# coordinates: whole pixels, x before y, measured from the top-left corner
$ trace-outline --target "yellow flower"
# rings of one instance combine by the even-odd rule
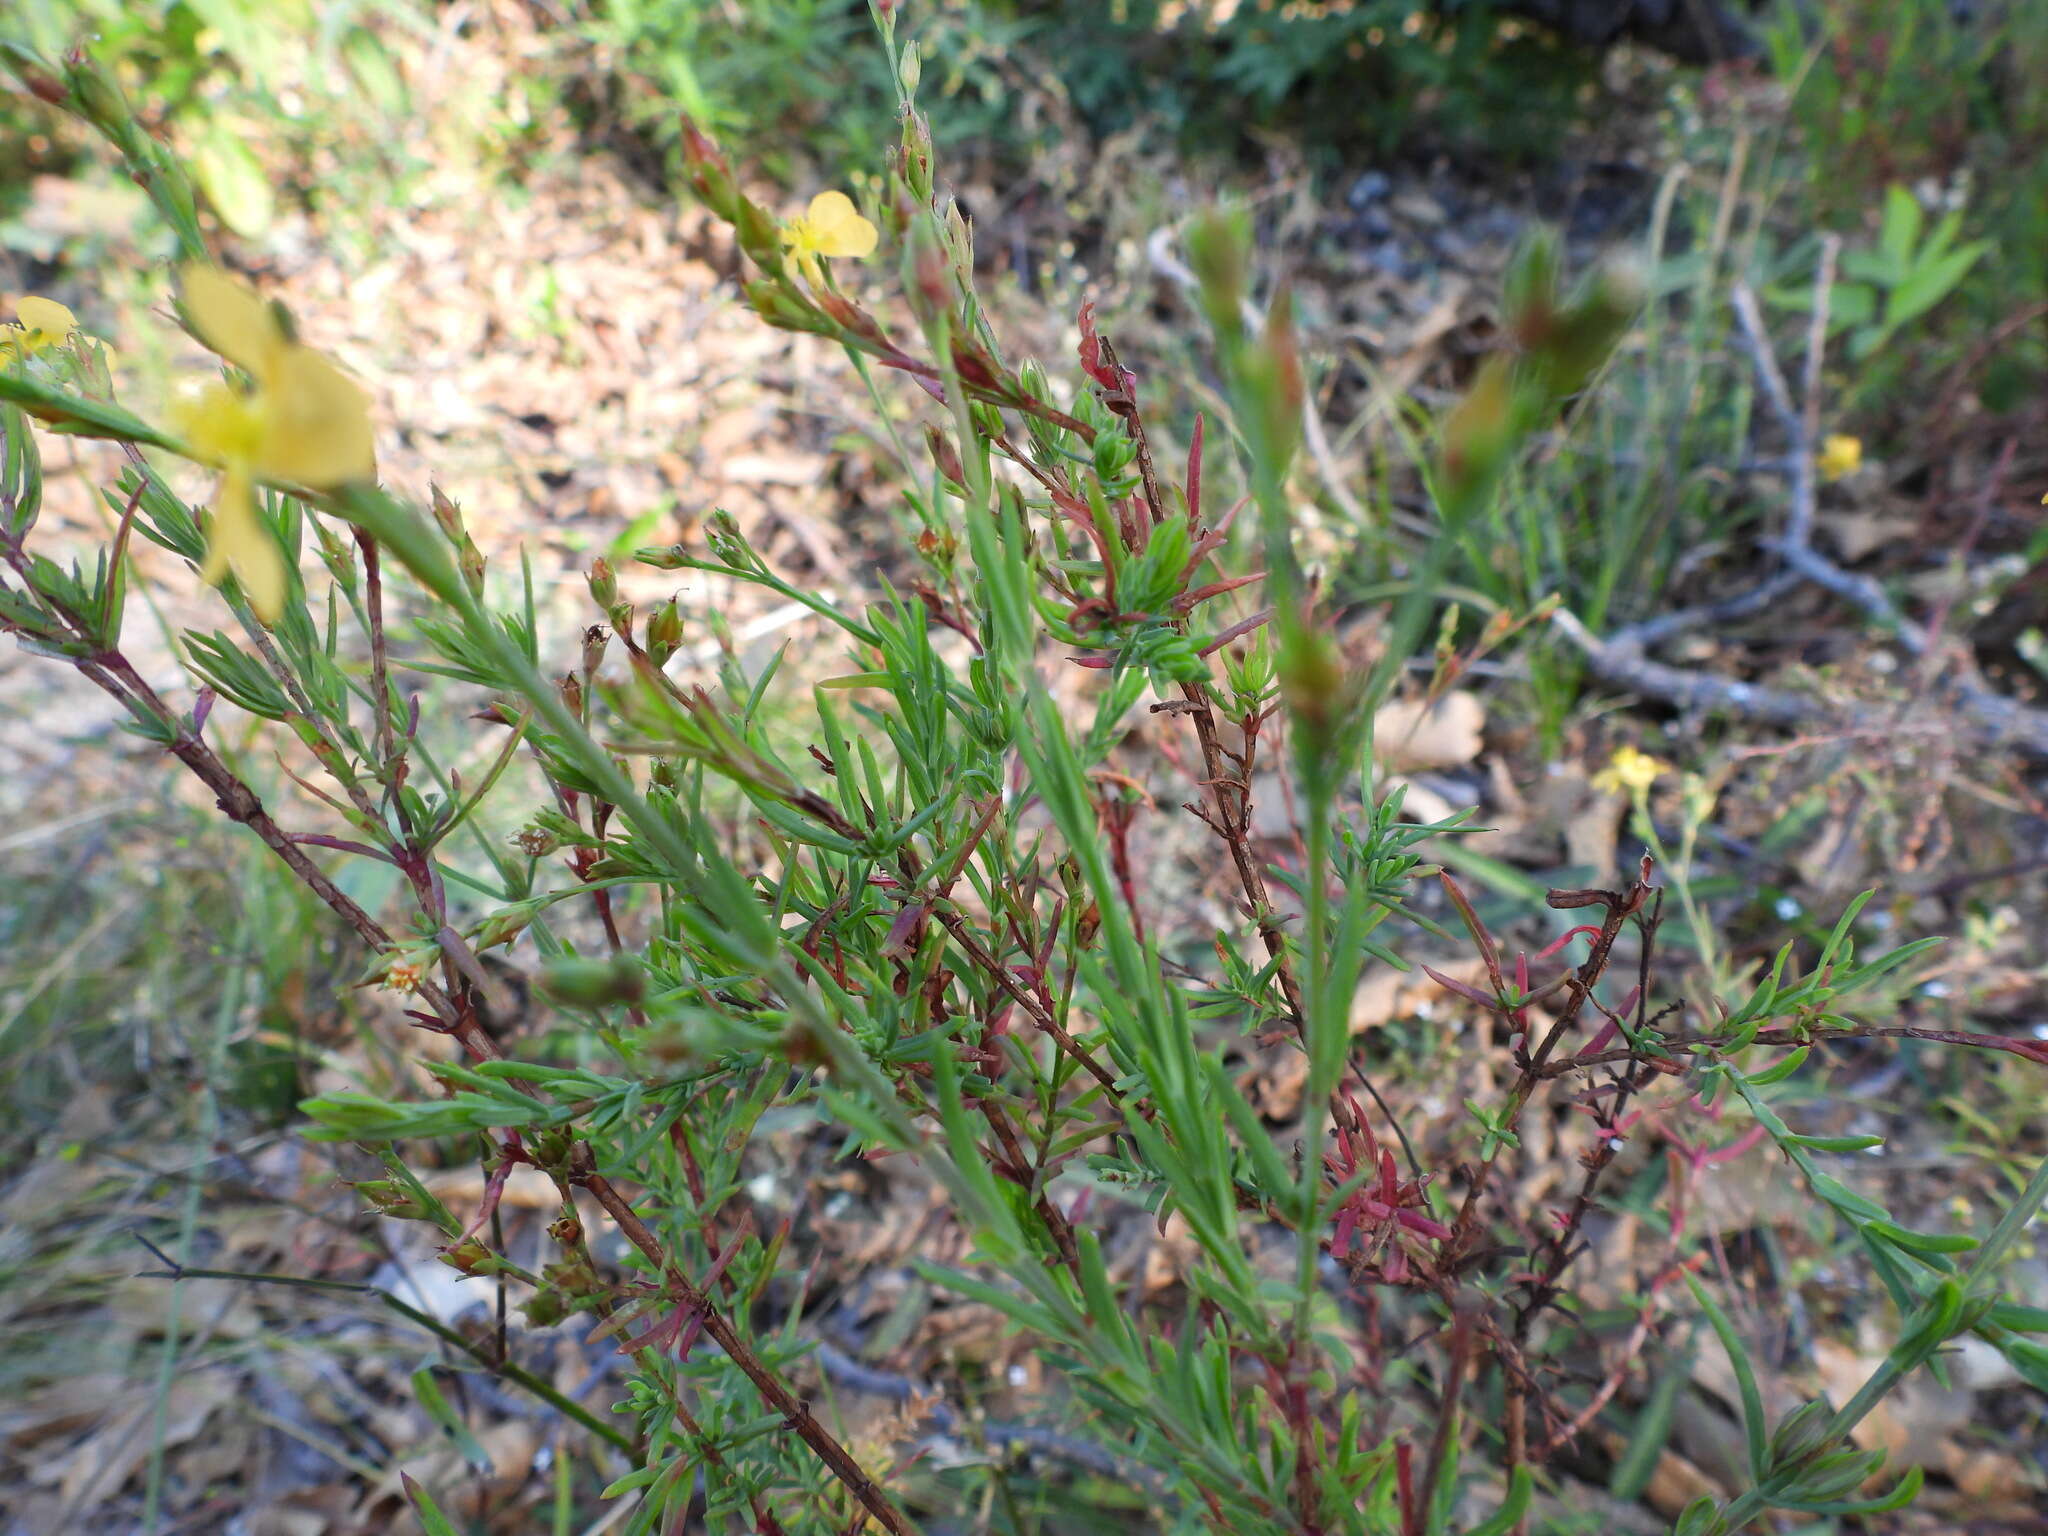
[[[361,389],[322,354],[295,341],[273,309],[247,287],[213,268],[192,264],[180,271],[179,302],[189,328],[202,343],[249,375],[249,387],[216,381],[180,410],[179,426],[194,455],[224,470],[202,578],[217,585],[232,569],[259,616],[271,623],[281,614],[288,585],[283,555],[257,516],[253,489],[258,480],[282,481],[324,490],[375,474],[367,401]]]
[[[0,328],[0,350],[11,351],[24,356],[64,344],[77,329],[76,318],[67,307],[55,301],[36,296],[24,296],[16,302],[15,308],[18,324]]]
[[[805,212],[783,225],[781,238],[813,285],[823,281],[817,258],[865,259],[877,248],[878,232],[874,224],[861,215],[847,194],[834,190],[816,195]]]
[[[1672,770],[1672,766],[1630,745],[1623,745],[1613,753],[1606,768],[1591,779],[1592,787],[1605,794],[1628,793],[1632,796],[1646,793],[1659,775]]]
[[[1859,469],[1862,457],[1862,444],[1857,437],[1841,434],[1831,434],[1825,437],[1821,451],[1816,460],[1817,467],[1825,480],[1832,481],[1841,479]]]

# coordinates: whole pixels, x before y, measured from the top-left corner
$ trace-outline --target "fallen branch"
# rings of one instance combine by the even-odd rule
[[[1985,687],[1960,658],[1955,676],[1929,678],[1930,693],[1954,718],[1917,727],[1900,721],[1894,709],[1867,705],[1844,709],[1809,695],[1730,680],[1652,660],[1648,650],[1679,635],[1752,616],[1808,583],[1842,598],[1885,629],[1915,658],[1932,657],[1938,633],[1902,614],[1880,582],[1866,575],[1845,570],[1812,547],[1816,498],[1814,439],[1817,429],[1822,349],[1838,242],[1825,243],[1815,286],[1801,404],[1795,404],[1767,335],[1754,292],[1737,284],[1732,297],[1740,333],[1762,390],[1788,436],[1789,502],[1784,533],[1761,544],[1784,562],[1782,568],[1750,588],[1719,601],[1682,609],[1598,637],[1566,609],[1552,614],[1552,627],[1584,655],[1597,677],[1689,711],[1718,712],[1785,726],[1810,727],[1829,719],[1852,732],[1950,732],[1959,720],[1977,747],[2013,746],[2035,757],[2048,758],[2048,712]],[[1986,497],[2002,479],[2009,452],[1987,484]]]

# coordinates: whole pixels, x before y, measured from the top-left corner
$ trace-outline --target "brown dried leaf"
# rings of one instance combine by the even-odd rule
[[[1486,712],[1478,696],[1466,690],[1454,690],[1427,709],[1420,700],[1391,702],[1374,715],[1374,751],[1379,760],[1397,773],[1462,766],[1476,759],[1482,749]]]

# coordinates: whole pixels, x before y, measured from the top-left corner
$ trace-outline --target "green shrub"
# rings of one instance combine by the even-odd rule
[[[1162,136],[1203,157],[1250,155],[1275,130],[1296,136],[1321,167],[1419,142],[1518,161],[1541,155],[1591,74],[1588,54],[1561,48],[1540,28],[1497,26],[1486,4],[1464,5],[1447,17],[1402,0],[1330,5],[1168,0],[919,0],[915,15],[931,65],[922,89],[941,152],[971,146],[1006,170],[1023,170],[1050,136],[1082,125],[1098,137],[1133,131]],[[890,86],[887,68],[854,42],[865,8],[848,0],[748,0],[737,6],[622,0],[582,0],[575,13],[589,52],[576,93],[590,106],[622,111],[658,143],[675,148],[677,107],[711,131],[742,134],[770,174],[788,176],[791,149],[807,150],[831,176],[859,175],[879,161]]]
[[[10,14],[8,39],[51,54],[87,38],[95,61],[117,82],[148,83],[147,131],[175,139],[186,151],[190,172],[227,228],[248,238],[265,234],[279,212],[278,190],[252,142],[258,133],[301,146],[329,138],[348,115],[378,114],[387,122],[405,109],[405,87],[378,30],[379,22],[408,13],[386,0],[316,6],[312,0],[149,0],[28,0],[24,12]],[[27,169],[63,170],[69,145],[48,142],[48,121],[23,100],[0,98],[0,203],[0,218],[25,194]],[[271,84],[289,74],[294,86],[290,110],[281,104]],[[364,178],[389,194],[391,166],[384,163]],[[355,188],[319,188],[344,201]],[[56,251],[31,249],[28,254],[48,261]]]
[[[1375,662],[1347,658],[1295,559],[1287,475],[1300,423],[1302,374],[1285,298],[1255,335],[1241,326],[1249,224],[1213,213],[1190,238],[1231,412],[1175,447],[1085,309],[1078,369],[1008,359],[975,295],[971,230],[939,188],[908,59],[878,4],[904,112],[876,227],[829,198],[786,226],[746,199],[720,150],[692,127],[682,143],[691,183],[754,265],[745,296],[765,322],[840,344],[871,392],[921,390],[928,429],[897,490],[915,541],[879,602],[837,602],[777,576],[729,516],[708,518],[704,546],[641,550],[653,568],[709,571],[812,609],[829,644],[685,688],[663,669],[706,613],[629,602],[603,561],[589,572],[597,626],[579,637],[542,634],[530,591],[487,572],[451,500],[416,509],[374,485],[362,401],[281,317],[211,266],[190,181],[89,64],[16,59],[36,94],[90,120],[149,190],[183,248],[176,293],[187,328],[225,361],[225,379],[168,425],[115,401],[97,344],[33,309],[0,367],[0,625],[122,701],[130,729],[180,762],[365,945],[364,981],[406,994],[412,1022],[463,1047],[419,1099],[337,1090],[304,1104],[315,1135],[373,1148],[388,1174],[357,1186],[373,1210],[435,1228],[445,1263],[513,1288],[532,1326],[597,1315],[631,1358],[629,1394],[607,1423],[479,1348],[476,1359],[584,1426],[636,1533],[675,1528],[702,1485],[707,1525],[823,1533],[1016,1508],[999,1460],[930,1468],[810,1404],[802,1264],[748,1192],[774,1127],[807,1123],[848,1157],[909,1159],[944,1197],[957,1263],[914,1259],[926,1284],[991,1308],[1032,1343],[1052,1384],[1038,1412],[1162,1529],[1505,1536],[1604,1398],[1557,1368],[1608,1324],[1570,1295],[1590,1213],[1615,1200],[1618,1149],[1639,1122],[1684,1147],[1692,1169],[1768,1140],[1896,1309],[1897,1342],[1848,1404],[1808,1403],[1771,1424],[1742,1334],[1695,1275],[1701,1240],[1677,1219],[1683,1185],[1648,1185],[1669,1249],[1624,1305],[1646,1330],[1671,1305],[1703,1319],[1730,1356],[1750,1487],[1685,1512],[1686,1536],[1739,1530],[1775,1509],[1848,1516],[1909,1501],[1919,1472],[1866,1492],[1883,1459],[1849,1434],[1897,1382],[1973,1331],[2044,1385],[2046,1314],[2002,1297],[1999,1270],[2048,1193],[2037,1169],[1986,1236],[1914,1231],[1831,1171],[1870,1140],[1800,1134],[1786,1093],[1809,1056],[1904,1027],[1878,1022],[1923,944],[1859,958],[1853,904],[1814,954],[1695,997],[1659,964],[1660,895],[1649,862],[1616,889],[1550,892],[1555,941],[1509,958],[1452,880],[1436,880],[1444,921],[1468,940],[1479,981],[1442,980],[1489,1021],[1495,1086],[1433,1137],[1388,1106],[1350,1009],[1367,958],[1404,966],[1425,887],[1424,838],[1370,768],[1374,714],[1429,631],[1442,574],[1530,437],[1599,371],[1641,297],[1611,275],[1566,295],[1552,243],[1533,242],[1509,277],[1504,349],[1432,435],[1430,485],[1441,534],[1385,616]],[[218,584],[227,628],[182,636],[193,692],[167,697],[129,662],[121,637],[141,541],[197,566]],[[37,552],[41,452],[28,424],[129,445],[107,497],[120,528],[97,562],[65,568]],[[211,743],[226,709],[271,723],[333,811],[328,830],[289,832]],[[486,1240],[503,1176],[534,1167],[560,1196],[549,1258],[528,1269]],[[1103,1231],[1172,1217],[1189,1235],[1183,1291],[1162,1302],[1105,1263]],[[1300,1123],[1283,1143],[1224,1065],[1247,1036],[1299,1055]],[[1169,861],[1133,857],[1136,824],[1185,833],[1234,887],[1224,925],[1211,928]],[[480,1149],[494,1172],[478,1210],[451,1211],[414,1172],[435,1142]],[[901,265],[906,324],[859,305],[833,275],[875,245]],[[478,956],[516,943],[541,963],[538,1027],[523,1030]],[[476,707],[425,727],[395,678],[399,662],[466,689]],[[1590,1120],[1584,1143],[1524,1144],[1530,1106],[1569,1089]],[[372,867],[403,893],[400,923],[360,906],[332,869]],[[1276,864],[1253,835],[1253,797],[1278,795],[1301,855]],[[159,464],[197,458],[224,477],[210,511],[174,494]],[[472,726],[477,770],[458,782],[431,733]],[[1562,1161],[1555,1213],[1518,1196],[1545,1156]],[[1181,762],[1127,748],[1134,718],[1174,734]],[[1613,769],[1639,806],[1660,765],[1638,755]],[[414,1378],[429,1413],[460,1429],[429,1371]],[[429,1531],[453,1530],[430,1489],[410,1489]],[[507,804],[525,809],[512,843],[481,830]],[[578,1196],[601,1208],[623,1256],[585,1227]],[[2037,1043],[1983,1036],[1982,1045],[2042,1060]]]
[[[1516,160],[1539,158],[1573,110],[1573,95],[1592,78],[1590,55],[1562,47],[1541,27],[1498,24],[1487,3],[1422,7],[1410,0],[1366,0],[1345,4],[1145,0],[1109,7],[1044,0],[1011,0],[1015,10],[1033,22],[1032,44],[1050,62],[1078,110],[1098,134],[1163,123],[1189,148],[1250,147],[1247,131],[1282,129],[1298,136],[1324,164],[1422,142]]]

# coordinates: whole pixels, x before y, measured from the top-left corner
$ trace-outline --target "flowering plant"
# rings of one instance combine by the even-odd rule
[[[928,1466],[914,1416],[864,1430],[812,1405],[835,1346],[800,1327],[816,1276],[756,1179],[773,1117],[825,1128],[846,1157],[910,1167],[940,1195],[947,1240],[910,1257],[923,1286],[1000,1317],[1056,1382],[1030,1427],[1053,1461],[1108,1470],[1161,1526],[1187,1531],[1507,1534],[1538,1517],[1555,1467],[1640,1371],[1643,1341],[1689,1297],[1731,1355],[1747,1480],[1678,1514],[1684,1536],[1738,1531],[1774,1508],[1852,1516],[1910,1500],[1919,1474],[1866,1488],[1883,1460],[1851,1437],[1883,1393],[1970,1331],[2047,1383],[2046,1316],[2002,1296],[2001,1263],[2048,1193],[2038,1172],[1986,1236],[1914,1231],[1827,1170],[1864,1141],[1795,1132],[1778,1093],[1809,1056],[1889,1029],[1853,1018],[1924,945],[1858,960],[1850,913],[1802,968],[1786,953],[1743,997],[1691,999],[1665,976],[1651,863],[1615,888],[1551,891],[1561,937],[1511,962],[1458,883],[1423,864],[1425,842],[1459,826],[1410,824],[1372,763],[1372,723],[1432,620],[1432,568],[1385,614],[1377,662],[1347,657],[1294,550],[1288,478],[1303,408],[1302,370],[1285,298],[1246,329],[1247,224],[1211,215],[1191,242],[1229,398],[1232,460],[1196,420],[1171,463],[1137,377],[1085,309],[1073,369],[1008,362],[976,293],[971,227],[941,190],[904,66],[901,134],[878,225],[832,192],[778,225],[702,133],[688,133],[690,179],[757,269],[745,296],[768,324],[824,336],[922,394],[929,458],[897,488],[919,535],[902,586],[862,605],[794,588],[722,514],[698,544],[640,550],[639,562],[764,586],[819,618],[830,658],[807,692],[728,658],[714,687],[681,685],[666,670],[693,615],[673,601],[642,613],[601,561],[589,583],[604,626],[557,638],[489,581],[452,500],[417,510],[379,489],[363,392],[267,304],[209,263],[177,165],[123,130],[109,86],[80,61],[41,78],[132,155],[188,247],[176,283],[186,324],[235,370],[159,428],[40,366],[70,333],[56,306],[24,308],[1,393],[0,624],[102,686],[364,943],[367,977],[404,993],[413,1025],[456,1041],[463,1059],[428,1063],[437,1097],[332,1091],[304,1103],[313,1135],[373,1148],[387,1174],[357,1185],[372,1210],[433,1228],[446,1264],[516,1296],[534,1328],[586,1317],[628,1362],[623,1400],[604,1418],[484,1350],[475,1364],[543,1398],[585,1432],[636,1532],[679,1528],[692,1511],[761,1532],[912,1531],[1005,1490],[1001,1456]],[[1901,1322],[1886,1363],[1849,1404],[1805,1403],[1772,1423],[1742,1335],[1695,1275],[1704,1252],[1681,1221],[1633,1290],[1622,1348],[1566,1303],[1624,1145],[1647,1127],[1671,1140],[1673,1203],[1735,1149],[1769,1142],[1865,1251]],[[1446,552],[1547,414],[1594,379],[1633,302],[1613,281],[1567,295],[1540,243],[1510,284],[1519,349],[1493,358],[1442,428],[1431,478]],[[1351,1020],[1365,962],[1406,965],[1428,903],[1467,937],[1477,980],[1442,980],[1480,1019],[1491,1085],[1447,1125],[1385,1090],[1390,1060]],[[93,577],[34,555],[40,460],[28,419],[124,444],[119,534]],[[135,535],[217,581],[236,630],[186,636],[193,692],[168,698],[123,653],[121,613]],[[333,830],[288,831],[207,737],[216,700],[282,727],[310,753]],[[438,770],[392,677],[394,646],[475,693],[490,767],[469,783]],[[1584,1127],[1561,1206],[1524,1208],[1532,1125],[1555,1095]],[[523,1265],[490,1235],[507,1180],[523,1168],[554,1191],[547,1258]],[[841,293],[823,263],[875,254],[886,241],[910,278],[897,325]],[[1210,924],[1133,841],[1186,834],[1178,846],[1228,884],[1226,915]],[[490,1173],[472,1209],[450,1209],[414,1170],[432,1142],[480,1148]],[[1104,1241],[1177,1224],[1186,1240],[1172,1295],[1155,1297]],[[479,957],[504,947],[536,967],[543,1029],[524,1029]],[[399,916],[366,908],[330,869],[357,859],[397,872]],[[294,563],[303,533],[356,642],[317,622]],[[211,517],[172,493],[164,455],[221,471]],[[1270,1117],[1241,1067],[1254,1058],[1288,1063],[1300,1091]],[[516,844],[472,838],[479,802],[525,797]],[[1627,748],[1611,778],[1641,804],[1663,764]],[[412,1489],[429,1531],[452,1530],[431,1488]],[[1287,820],[1277,845],[1253,818],[1270,793]],[[396,569],[417,615],[395,632]],[[1967,1041],[2043,1060],[2030,1041]],[[1168,745],[1130,746],[1135,720]]]

